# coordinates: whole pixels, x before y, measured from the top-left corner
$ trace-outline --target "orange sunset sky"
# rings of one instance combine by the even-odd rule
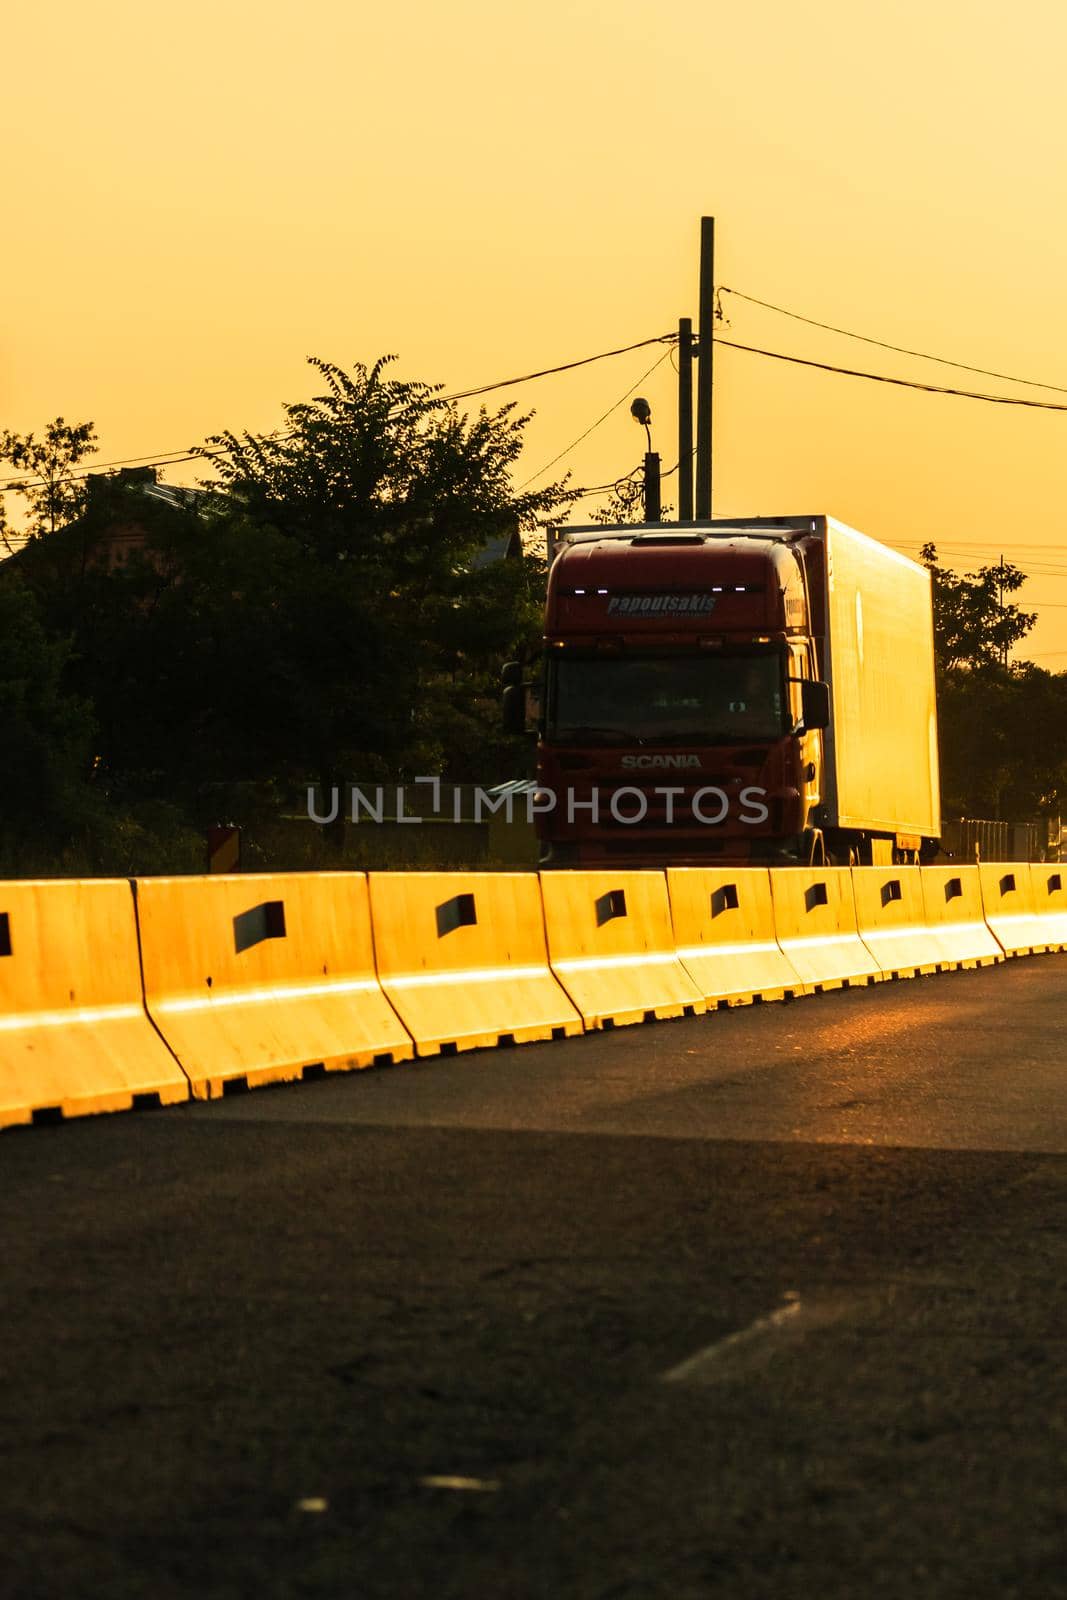
[[[726,296],[724,338],[898,377],[1067,406],[1067,162],[1062,110],[1067,11],[1052,0],[1022,0],[1008,12],[987,0],[765,0],[748,8],[688,0],[451,1],[399,0],[378,8],[353,0],[189,0],[179,9],[124,0],[44,2],[7,14],[2,129],[8,168],[0,363],[0,427],[38,431],[56,414],[97,423],[101,463],[180,450],[223,428],[273,429],[282,403],[314,392],[306,355],[347,363],[396,351],[400,374],[460,390],[665,333],[697,309],[699,216],[717,217],[717,283],[844,329],[1057,388],[1040,389],[879,349]],[[1021,654],[1067,671],[1067,412],[994,405],[869,383],[722,348],[716,358],[715,514],[829,512],[912,554],[928,538],[960,569],[1004,555],[1032,574],[1019,599],[1040,617]],[[664,468],[676,462],[675,373],[663,347],[640,351],[503,393],[536,410],[518,478],[532,476],[615,404],[619,406],[552,469],[586,487],[619,477],[640,461],[644,435],[629,418],[629,390],[647,395]],[[168,470],[167,481],[195,481],[189,465]]]

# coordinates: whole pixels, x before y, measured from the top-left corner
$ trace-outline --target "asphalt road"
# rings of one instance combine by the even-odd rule
[[[13,1600],[344,1597],[459,1600],[693,1600],[706,1596],[1067,1597],[1067,956],[562,1041],[375,1071],[188,1108],[7,1132],[1,1136],[0,1591]]]

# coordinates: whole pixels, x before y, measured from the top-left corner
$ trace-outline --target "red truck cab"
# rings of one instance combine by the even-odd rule
[[[794,862],[811,858],[821,797],[822,733],[829,716],[826,689],[821,684],[811,597],[811,570],[823,558],[819,541],[794,528],[748,525],[734,529],[723,526],[567,530],[550,566],[545,623],[545,676],[537,769],[536,815],[543,860],[550,865],[649,865],[726,862]]]

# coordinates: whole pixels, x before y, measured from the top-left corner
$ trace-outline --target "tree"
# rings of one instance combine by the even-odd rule
[[[279,644],[267,674],[272,687],[274,738],[284,730],[287,768],[308,768],[325,787],[384,768],[461,774],[499,749],[496,676],[502,659],[539,634],[544,582],[543,562],[532,554],[488,562],[486,552],[517,530],[531,529],[568,498],[563,483],[525,494],[512,489],[510,471],[521,451],[526,418],[507,405],[495,414],[463,415],[432,386],[386,378],[387,357],[368,368],[358,363],[351,373],[325,360],[310,363],[325,380],[326,393],[285,408],[286,427],[267,438],[227,433],[210,438],[203,453],[215,464],[214,534],[235,520],[288,551],[288,578],[266,627]]]
[[[642,479],[632,474],[615,482],[608,499],[591,514],[590,521],[598,525],[612,526],[644,523],[644,491]],[[673,509],[671,505],[664,504],[661,509],[661,521],[669,522]]]
[[[534,493],[514,493],[511,478],[527,420],[509,408],[463,416],[430,385],[390,381],[383,361],[351,371],[315,361],[326,392],[285,410],[284,427],[268,438],[226,432],[204,444],[215,475],[191,505],[166,504],[125,479],[107,480],[75,519],[46,538],[32,538],[11,573],[31,594],[56,655],[59,691],[90,700],[94,725],[92,797],[118,819],[166,813],[176,826],[276,812],[304,786],[397,780],[424,773],[480,782],[519,774],[526,748],[500,731],[499,670],[503,661],[540,637],[545,577],[543,558],[517,549],[514,533],[534,526],[569,499],[562,483]],[[145,547],[114,567],[96,554],[117,523],[143,532]]]
[[[643,487],[639,477],[631,475],[618,480],[614,485],[607,499],[590,514],[590,520],[593,524],[608,526],[642,523],[644,517]]]
[[[63,686],[68,650],[66,643],[48,636],[32,594],[20,584],[7,582],[0,589],[0,751],[0,856],[9,863],[32,859],[34,846],[44,841],[59,849],[87,820],[94,807],[85,785],[92,738],[91,710],[84,700]]]
[[[48,425],[43,438],[39,440],[32,434],[21,436],[5,430],[0,436],[0,460],[10,462],[13,467],[30,475],[24,485],[14,485],[15,491],[23,496],[29,508],[29,530],[32,537],[54,532],[58,527],[72,520],[85,508],[85,485],[74,476],[74,470],[85,457],[95,452],[97,440],[94,425],[89,422],[71,426],[60,416]]]
[[[932,574],[936,658],[941,669],[998,667],[1006,663],[1009,650],[1027,635],[1036,621],[1036,614],[1023,612],[1015,604],[1004,604],[1004,596],[1016,593],[1026,581],[1025,573],[1010,563],[981,567],[977,572],[960,575],[938,564],[936,545],[928,542],[921,549],[920,558]]]
[[[938,565],[935,545],[926,544],[920,555],[932,574],[943,797],[945,814],[1023,820],[1040,814],[1055,815],[1067,807],[1067,674],[1053,675],[1027,661],[1007,662],[1007,652],[1027,635],[1037,618],[1003,599],[1019,591],[1026,575],[1007,562],[961,576]]]
[[[1052,674],[1028,661],[1013,666],[1007,729],[1008,771],[1001,797],[1002,814],[1020,820],[1040,815],[1067,816],[1067,673]]]

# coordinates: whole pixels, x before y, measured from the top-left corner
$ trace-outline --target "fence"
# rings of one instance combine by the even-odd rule
[[[945,823],[942,830],[942,853],[962,863],[1004,861],[1043,862],[1059,862],[1067,858],[1067,835],[1059,817],[1020,822],[985,819],[961,819]]]

